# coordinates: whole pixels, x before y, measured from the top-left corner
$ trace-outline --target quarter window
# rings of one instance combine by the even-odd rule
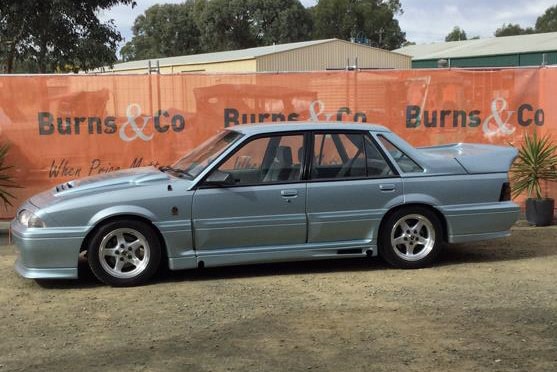
[[[396,162],[402,171],[406,173],[419,172],[423,172],[423,168],[421,167],[397,147],[388,140],[383,136],[379,135],[378,138],[381,142],[385,148]]]

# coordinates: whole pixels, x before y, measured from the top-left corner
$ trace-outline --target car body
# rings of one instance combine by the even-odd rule
[[[172,270],[267,262],[374,256],[379,254],[392,264],[402,268],[415,268],[430,265],[444,243],[467,242],[508,236],[519,214],[519,207],[511,201],[508,171],[517,153],[514,148],[479,144],[458,144],[420,148],[413,147],[385,127],[359,123],[276,123],[260,125],[241,125],[226,129],[191,152],[170,167],[134,168],[68,182],[34,196],[22,204],[10,227],[19,254],[16,264],[17,272],[27,278],[77,278],[78,255],[85,250],[92,270],[99,279],[111,285],[133,285],[143,283],[156,272],[162,261]]]

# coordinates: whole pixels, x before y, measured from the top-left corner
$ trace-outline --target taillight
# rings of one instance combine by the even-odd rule
[[[500,197],[499,201],[510,201],[511,199],[511,190],[510,183],[508,182],[504,182],[501,189]]]

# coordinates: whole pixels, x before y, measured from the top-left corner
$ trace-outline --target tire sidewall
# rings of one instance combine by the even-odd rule
[[[443,239],[443,232],[441,222],[435,213],[427,208],[419,207],[406,207],[398,210],[388,216],[385,221],[380,232],[379,245],[379,254],[390,264],[395,267],[405,269],[416,269],[430,266],[435,260],[442,249]],[[433,248],[428,255],[421,259],[414,261],[404,260],[396,254],[395,249],[391,244],[391,231],[394,225],[403,217],[412,214],[421,215],[430,221],[435,231],[435,240]]]
[[[161,259],[161,245],[157,234],[153,227],[145,222],[133,220],[127,220],[123,219],[109,222],[102,225],[95,230],[89,243],[87,257],[89,265],[94,275],[101,281],[106,284],[113,286],[133,286],[145,283],[148,280],[157,272]],[[143,235],[149,244],[150,254],[149,262],[143,271],[137,275],[130,278],[117,278],[105,271],[100,262],[99,255],[99,251],[100,245],[104,237],[114,230],[122,228],[128,228],[136,230]]]

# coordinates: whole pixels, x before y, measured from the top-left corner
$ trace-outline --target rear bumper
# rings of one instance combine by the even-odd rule
[[[37,279],[56,279],[77,278],[77,268],[80,248],[84,237],[84,233],[75,229],[43,228],[27,228],[15,220],[10,224],[11,235],[15,245],[18,256],[15,266],[15,270],[22,276],[26,278]]]
[[[448,237],[449,243],[455,243],[485,240],[509,236],[511,227],[519,218],[520,209],[518,205],[510,201],[508,202],[486,203],[482,204],[450,206],[447,206],[441,210],[447,219]]]

